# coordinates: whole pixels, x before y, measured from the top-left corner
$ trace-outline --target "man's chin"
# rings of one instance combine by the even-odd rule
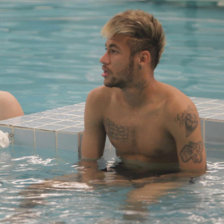
[[[114,84],[110,82],[107,81],[109,80],[104,80],[104,86],[111,88],[114,87]]]
[[[112,82],[106,79],[104,81],[104,86],[111,88],[116,87],[117,88],[121,88],[121,89],[125,87],[123,86],[125,86],[123,82]]]
[[[109,88],[113,88],[115,86],[107,83],[104,83],[104,86]]]
[[[108,82],[104,82],[104,86],[109,87],[109,88],[118,87],[119,89],[119,85],[114,83]]]

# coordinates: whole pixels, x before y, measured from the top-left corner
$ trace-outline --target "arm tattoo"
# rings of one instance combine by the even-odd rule
[[[194,162],[192,163],[201,163],[202,161],[202,156],[203,146],[202,142],[198,142],[196,143],[191,141],[183,147],[180,153],[181,160],[185,163],[191,160]]]
[[[190,136],[193,131],[197,128],[198,124],[198,120],[197,116],[192,110],[189,106],[188,109],[183,112],[184,113],[177,114],[177,115],[175,120],[178,122],[180,127],[185,127],[185,136],[188,137]]]
[[[134,128],[131,128],[127,126],[119,125],[115,123],[109,119],[107,118],[105,121],[106,131],[108,136],[112,139],[125,142],[125,141],[129,141],[130,139],[134,142],[136,137],[135,130]]]

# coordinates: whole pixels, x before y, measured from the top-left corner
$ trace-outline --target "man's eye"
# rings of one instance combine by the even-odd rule
[[[118,53],[118,51],[113,49],[109,49],[109,53],[113,54]]]

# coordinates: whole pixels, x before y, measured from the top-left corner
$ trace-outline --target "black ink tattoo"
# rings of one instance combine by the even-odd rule
[[[107,118],[105,121],[106,131],[108,136],[112,139],[125,142],[125,141],[129,141],[132,140],[133,144],[136,140],[136,136],[135,129],[127,126],[119,125],[115,123],[109,119]]]
[[[203,144],[202,142],[197,142],[197,143],[190,141],[188,144],[183,147],[180,153],[181,160],[186,163],[187,162],[191,160],[194,162],[192,163],[200,163],[202,162],[202,158]]]
[[[109,136],[113,139],[117,140],[126,141],[128,139],[129,135],[129,131],[128,127],[127,127],[120,125],[115,124],[114,122],[109,119],[106,119],[105,123],[106,125],[106,129],[108,136]]]
[[[192,109],[190,107],[182,113],[181,114],[177,114],[176,118],[175,120],[179,122],[180,127],[184,126],[185,128],[186,133],[185,134],[186,137],[189,137],[196,128],[197,128],[198,124],[198,120],[197,116],[193,111],[192,113]]]

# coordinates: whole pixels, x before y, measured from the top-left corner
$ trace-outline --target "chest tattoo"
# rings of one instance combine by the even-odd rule
[[[198,125],[198,121],[197,116],[194,112],[189,106],[188,109],[183,112],[184,113],[177,114],[176,119],[175,119],[179,124],[180,127],[183,127],[184,125],[185,131],[185,136],[188,137],[190,136],[192,132],[196,129]]]
[[[136,133],[135,128],[134,128],[127,126],[123,125],[119,125],[112,121],[108,118],[106,118],[105,121],[105,126],[107,134],[111,139],[124,142],[130,142],[135,143],[136,141]]]

